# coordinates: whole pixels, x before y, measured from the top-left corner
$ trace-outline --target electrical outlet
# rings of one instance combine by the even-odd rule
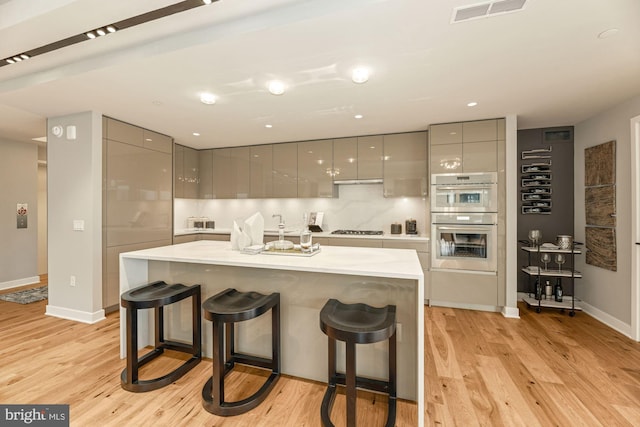
[[[75,287],[76,285],[76,276],[72,275],[70,277],[70,281],[69,285],[72,287]]]
[[[402,324],[397,322],[396,327],[397,342],[402,342]]]

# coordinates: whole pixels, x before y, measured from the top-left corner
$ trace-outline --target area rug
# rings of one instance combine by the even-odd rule
[[[48,289],[46,285],[42,287],[34,288],[2,295],[0,295],[0,300],[22,304],[27,304],[43,300],[48,298]]]

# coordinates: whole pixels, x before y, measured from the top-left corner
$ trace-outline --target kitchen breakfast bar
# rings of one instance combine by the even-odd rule
[[[397,398],[416,402],[418,425],[424,425],[424,274],[415,250],[325,246],[313,256],[262,254],[251,255],[232,250],[230,242],[210,241],[198,241],[120,254],[120,294],[139,286],[159,280],[169,283],[201,284],[202,301],[227,288],[264,293],[279,292],[281,300],[281,369],[283,374],[327,383],[327,337],[319,328],[319,314],[326,301],[334,297],[344,303],[364,303],[377,307],[393,304],[397,310]],[[271,322],[268,314],[242,323],[236,335],[238,350],[259,356],[268,356],[271,350]],[[357,347],[357,373],[362,376],[384,379],[388,373],[387,363],[388,349],[386,341]],[[185,301],[166,307],[165,334],[172,339],[189,341],[191,337],[191,317],[190,302]],[[139,348],[153,343],[153,322],[147,310],[139,311]],[[204,356],[212,357],[211,323],[203,321],[202,343]],[[121,307],[120,326],[121,359],[126,357],[126,315]],[[338,370],[344,369],[345,350],[343,343],[338,343]],[[203,384],[193,384],[197,389]]]

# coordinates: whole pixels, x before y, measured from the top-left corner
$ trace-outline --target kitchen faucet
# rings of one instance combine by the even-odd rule
[[[279,241],[284,241],[284,234],[285,226],[282,214],[274,214],[273,213],[272,218],[277,217],[279,217],[278,232]]]

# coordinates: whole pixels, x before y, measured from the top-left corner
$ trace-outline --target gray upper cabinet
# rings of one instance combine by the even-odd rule
[[[141,128],[115,119],[107,118],[107,139],[141,147],[144,147],[144,130]]]
[[[365,179],[383,179],[383,135],[376,136],[357,137],[347,138],[335,139],[333,144],[334,154],[333,159],[335,176],[334,181]]]
[[[409,133],[384,135],[384,176],[383,193],[385,197],[422,197],[427,195],[427,131]]]
[[[316,141],[308,141],[298,143],[298,193],[297,197],[303,198],[330,197],[334,197],[333,172],[333,140],[320,140]]]
[[[273,196],[273,166],[272,162],[273,156],[273,145],[250,146],[250,187],[249,198],[268,198]]]
[[[187,147],[183,147],[183,193],[182,198],[198,198],[199,192],[199,157],[198,159],[199,154],[197,150]]]
[[[199,171],[199,186],[198,191],[200,199],[213,199],[213,149],[207,149],[198,151]]]
[[[497,171],[497,142],[501,137],[504,141],[504,119],[497,120],[493,119],[479,121],[441,124],[430,126],[430,173],[477,172],[484,172]]]
[[[446,124],[431,125],[429,131],[430,143],[432,145],[451,144],[462,143],[462,123],[444,123]]]
[[[333,140],[333,156],[334,180],[354,180],[358,179],[358,137],[353,137],[351,138],[342,138]]]
[[[298,190],[297,179],[298,143],[273,144],[273,197],[278,198],[294,198],[298,196],[297,191]]]
[[[170,154],[172,153],[172,138],[168,136],[154,132],[145,129],[143,130],[144,148],[145,148]]]
[[[383,179],[383,145],[384,137],[380,135],[375,136],[357,137],[358,152],[357,161],[358,179]]]
[[[234,171],[235,178],[234,187],[234,197],[240,199],[245,199],[249,197],[250,191],[250,147],[235,147],[230,149],[231,164]]]
[[[183,165],[184,155],[184,146],[175,143],[174,152],[174,198],[183,198],[184,192],[184,169]]]
[[[226,199],[235,198],[235,171],[231,159],[231,148],[224,148],[222,149],[213,149],[213,198],[220,199]]]
[[[480,120],[482,121],[462,122],[463,130],[463,143],[471,142],[494,141],[498,139],[497,120]]]

